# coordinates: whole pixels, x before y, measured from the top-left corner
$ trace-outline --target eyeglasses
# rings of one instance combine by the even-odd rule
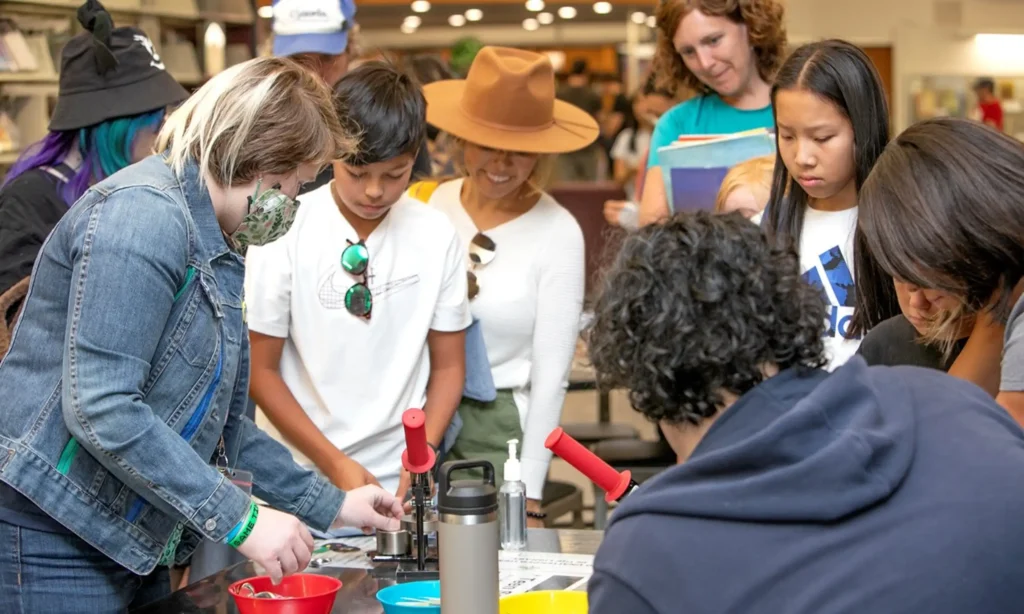
[[[348,245],[342,253],[341,258],[341,267],[350,274],[360,278],[357,282],[348,289],[344,297],[344,304],[347,311],[354,316],[370,319],[373,305],[372,296],[367,284],[367,273],[369,265],[369,256],[367,248],[362,240],[356,243],[347,240]]]
[[[482,233],[477,233],[471,241],[469,248],[469,258],[471,262],[471,267],[467,274],[468,278],[469,298],[474,299],[479,292],[479,285],[474,271],[478,268],[489,264],[494,258],[496,254],[496,244],[491,238]]]

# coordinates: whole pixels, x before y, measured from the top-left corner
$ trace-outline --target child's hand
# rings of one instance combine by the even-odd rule
[[[327,476],[335,486],[344,491],[350,491],[365,485],[375,485],[379,486],[377,479],[359,463],[348,457],[344,457],[334,468],[327,472]]]
[[[613,226],[620,226],[619,216],[621,212],[627,205],[629,201],[617,200],[607,200],[604,205],[603,212],[605,218],[608,223]]]

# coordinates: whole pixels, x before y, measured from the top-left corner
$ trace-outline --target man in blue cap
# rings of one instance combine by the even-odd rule
[[[355,22],[356,5],[350,0],[276,0],[273,5],[273,55],[292,58],[318,73],[332,87],[347,71],[350,58],[351,35]]]
[[[348,70],[353,46],[352,42],[356,8],[353,0],[275,0],[273,4],[273,55],[292,58],[317,74],[332,88]],[[432,167],[428,150],[425,143],[415,161],[412,175],[415,180],[430,176]],[[333,166],[328,166],[316,179],[302,188],[300,194],[314,190],[329,182],[333,177]]]

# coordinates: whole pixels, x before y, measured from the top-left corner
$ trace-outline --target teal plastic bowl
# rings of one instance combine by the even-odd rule
[[[432,598],[439,599],[441,594],[439,581],[420,581],[394,585],[381,590],[377,594],[378,601],[382,604],[385,614],[440,614],[441,606],[405,605],[398,605],[404,600],[412,598]]]

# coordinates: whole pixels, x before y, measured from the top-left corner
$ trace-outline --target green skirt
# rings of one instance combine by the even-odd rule
[[[446,460],[487,460],[494,466],[497,488],[502,484],[504,463],[508,458],[508,440],[518,439],[521,447],[523,433],[521,425],[519,411],[514,401],[513,393],[510,389],[497,390],[497,397],[493,402],[485,403],[466,398],[462,399],[458,411],[463,422],[463,426]],[[464,476],[482,477],[482,471],[470,470],[457,474]]]

